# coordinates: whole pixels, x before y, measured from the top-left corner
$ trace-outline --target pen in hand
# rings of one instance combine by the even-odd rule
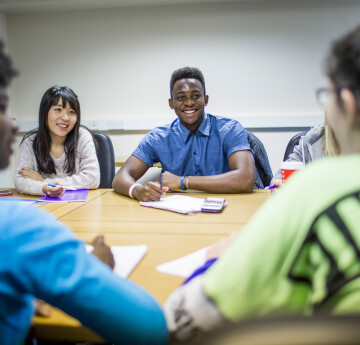
[[[66,187],[65,189],[63,186],[55,184],[49,183],[48,183],[46,187],[44,184],[43,189],[43,193],[49,197],[52,198],[60,198],[65,192]],[[55,188],[58,187],[60,187],[60,189],[52,190],[53,189],[48,189],[47,186]]]
[[[73,189],[58,185],[50,183],[46,184],[51,187],[58,187],[58,186],[62,187],[63,190],[73,190]]]
[[[277,188],[277,185],[275,184],[268,186],[263,189],[269,189],[269,190]]]
[[[161,172],[159,177],[160,183],[160,187],[162,190],[163,186],[163,181],[162,172]]]
[[[61,186],[56,184],[48,183],[47,185],[51,187],[62,187],[64,190],[65,188]]]
[[[163,178],[162,173],[161,171],[159,178],[160,186],[162,195],[166,193],[166,192],[163,191]]]

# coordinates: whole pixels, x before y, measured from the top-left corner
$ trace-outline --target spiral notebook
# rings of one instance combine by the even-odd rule
[[[59,198],[54,198],[47,196],[43,196],[36,200],[42,202],[82,202],[86,201],[89,190],[87,189],[83,189],[79,190],[66,190],[64,194]]]

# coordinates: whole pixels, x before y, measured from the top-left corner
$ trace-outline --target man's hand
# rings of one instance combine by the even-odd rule
[[[51,313],[51,311],[48,305],[44,301],[39,299],[35,299],[35,315],[38,316],[49,317]]]
[[[167,171],[166,171],[162,174],[163,178],[163,185],[167,187],[171,190],[181,190],[181,177],[171,173]]]
[[[104,241],[104,237],[103,235],[99,235],[93,240],[92,244],[94,247],[92,254],[99,258],[102,262],[109,266],[112,270],[114,268],[115,264],[113,256],[109,246],[106,245]]]
[[[60,198],[65,192],[65,191],[62,187],[62,185],[58,185],[55,187],[49,186],[45,184],[42,189],[44,194],[50,197],[56,198]]]
[[[164,193],[168,191],[169,189],[170,188],[166,187],[161,188],[160,183],[156,182],[148,182],[143,186],[137,186],[132,193],[135,198],[140,201],[158,201]]]
[[[30,168],[23,167],[19,172],[19,174],[23,176],[25,178],[29,178],[38,181],[43,182],[44,180],[44,178],[36,171]]]

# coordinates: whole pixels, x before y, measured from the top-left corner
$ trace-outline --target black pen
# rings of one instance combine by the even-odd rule
[[[162,190],[163,187],[163,182],[162,171],[160,174],[159,180],[160,178],[160,186]]]

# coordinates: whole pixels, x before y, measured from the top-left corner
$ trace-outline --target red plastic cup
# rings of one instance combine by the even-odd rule
[[[283,184],[294,172],[303,168],[304,167],[304,163],[303,162],[293,161],[285,161],[284,163],[283,161],[281,165],[282,179]]]

